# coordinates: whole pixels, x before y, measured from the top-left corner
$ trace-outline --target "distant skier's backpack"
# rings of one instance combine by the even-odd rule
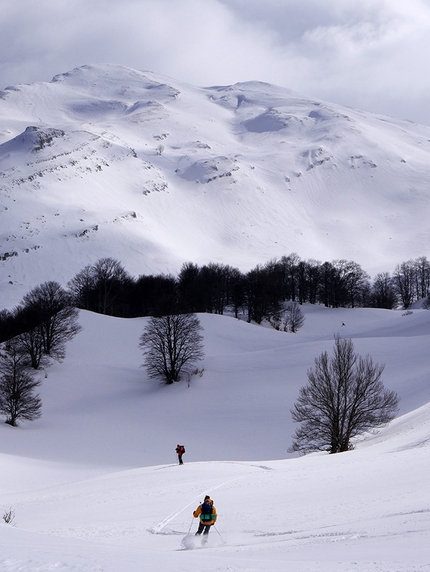
[[[202,517],[201,520],[212,520],[212,505],[210,502],[206,501],[202,503],[201,508],[201,513]]]

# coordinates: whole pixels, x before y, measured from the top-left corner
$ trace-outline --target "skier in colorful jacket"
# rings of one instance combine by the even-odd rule
[[[200,517],[200,521],[198,529],[195,535],[202,535],[200,534],[208,535],[211,526],[214,525],[217,519],[217,514],[216,509],[210,496],[206,495],[203,503],[199,505],[193,513],[194,518]],[[204,503],[209,503],[211,506],[211,512],[206,514],[202,511],[202,507]]]

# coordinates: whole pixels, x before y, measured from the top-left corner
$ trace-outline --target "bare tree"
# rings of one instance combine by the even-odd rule
[[[48,365],[50,360],[44,352],[42,331],[40,327],[36,327],[26,332],[21,333],[16,338],[20,345],[20,349],[27,357],[32,368],[35,369]]]
[[[193,364],[204,357],[200,322],[195,314],[182,314],[150,318],[140,338],[140,346],[144,354],[144,364],[150,377],[163,379],[168,384],[179,381],[181,376],[181,372],[189,372]]]
[[[426,298],[428,293],[430,289],[430,263],[425,256],[417,258],[415,261],[416,291],[416,295],[417,299]]]
[[[17,341],[13,339],[3,345],[3,350],[0,354],[0,412],[6,416],[5,422],[13,426],[17,426],[17,421],[20,419],[31,421],[38,419],[41,415],[41,401],[38,395],[34,395],[35,388],[39,386],[41,382],[35,378],[28,365],[28,361],[22,352]]]
[[[88,310],[94,310],[95,308],[93,302],[94,293],[96,286],[95,282],[94,267],[90,265],[86,265],[74,278],[69,281],[68,286],[69,290],[71,293],[74,305],[80,308]]]
[[[126,271],[118,261],[109,257],[98,260],[93,267],[96,289],[98,297],[99,312],[103,314],[108,314],[111,310],[114,303],[120,292],[121,288],[126,281],[131,279]]]
[[[308,384],[300,389],[299,397],[291,412],[294,421],[302,424],[293,437],[293,444],[290,450],[305,453],[318,450],[324,450],[334,453],[350,450],[351,440],[359,434],[387,423],[396,416],[399,398],[395,392],[385,389],[381,377],[385,366],[374,364],[370,356],[362,357],[355,353],[352,341],[336,336],[333,357],[329,358],[327,352],[322,353],[315,361],[315,367],[308,371]]]
[[[282,330],[286,332],[296,333],[304,323],[305,319],[298,302],[291,302],[282,310],[274,312],[268,319],[273,328],[277,330]]]
[[[305,318],[301,310],[300,306],[297,302],[293,302],[288,304],[285,310],[284,331],[288,331],[292,333],[296,333],[302,326],[305,320]]]
[[[106,257],[98,260],[95,264],[87,266],[74,277],[67,285],[72,293],[75,304],[81,308],[104,314],[121,316],[124,315],[124,297],[126,297],[127,289],[133,282],[131,277],[122,266],[120,262],[110,257]]]
[[[397,265],[393,275],[393,286],[399,300],[402,304],[403,308],[406,309],[415,301],[414,293],[414,287],[416,283],[416,274],[414,261],[410,260]]]
[[[393,280],[388,272],[383,272],[376,275],[371,291],[371,301],[373,306],[380,308],[392,309],[395,308],[398,302],[396,293],[393,284]]]
[[[71,305],[71,298],[61,286],[56,282],[50,281],[36,287],[27,294],[23,299],[24,311],[31,316],[31,324],[38,324],[33,328],[35,329],[34,336],[43,346],[43,353],[53,359],[60,360],[64,358],[65,354],[65,346],[66,342],[73,338],[81,329],[78,323],[78,310]],[[21,340],[28,345],[29,341]]]

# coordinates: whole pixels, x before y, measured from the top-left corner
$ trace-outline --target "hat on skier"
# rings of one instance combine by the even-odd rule
[[[205,501],[210,499],[210,496],[208,495],[206,495],[204,499]]]

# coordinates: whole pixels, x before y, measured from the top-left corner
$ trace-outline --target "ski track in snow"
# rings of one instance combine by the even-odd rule
[[[189,503],[179,510],[173,513],[167,517],[157,525],[149,531],[154,534],[158,534],[173,520],[180,514],[185,510],[191,506],[194,506],[196,502],[198,502],[207,495],[213,491],[223,487],[229,483],[245,478],[243,477],[238,477],[224,482],[210,488],[204,491],[198,495]]]

